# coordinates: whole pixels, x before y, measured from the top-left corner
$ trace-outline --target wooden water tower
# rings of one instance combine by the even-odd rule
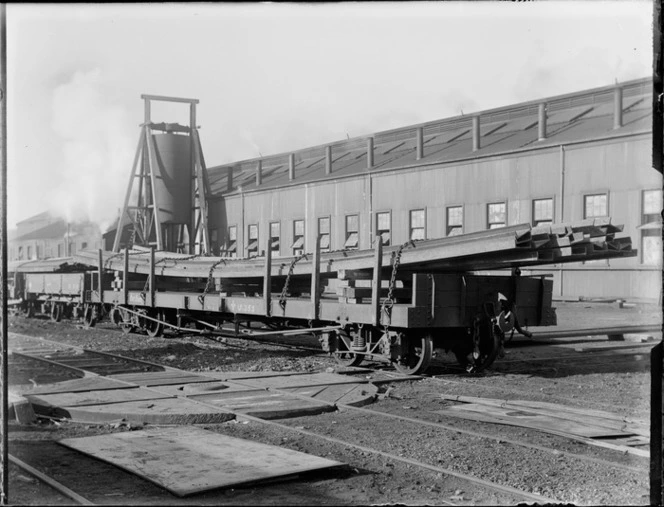
[[[208,197],[210,192],[206,168],[196,122],[196,105],[199,100],[151,95],[140,95],[144,101],[145,117],[141,130],[123,208],[119,217],[113,251],[119,250],[123,226],[130,221],[132,226],[130,246],[154,246],[157,250],[193,254],[209,255],[210,249],[208,222]],[[190,104],[190,126],[185,126],[174,123],[152,123],[151,118],[151,101],[161,101]]]

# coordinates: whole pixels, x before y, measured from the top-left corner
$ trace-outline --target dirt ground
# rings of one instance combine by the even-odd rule
[[[136,430],[124,425],[89,425],[41,420],[28,426],[9,421],[9,452],[93,502],[108,505],[297,505],[440,504],[475,505],[516,504],[524,500],[445,474],[441,470],[462,473],[566,503],[581,505],[648,505],[648,458],[625,454],[533,430],[454,419],[435,412],[451,404],[440,394],[545,401],[612,412],[648,422],[650,387],[648,344],[654,345],[662,334],[652,333],[654,341],[640,344],[641,337],[629,337],[625,344],[634,344],[643,354],[595,353],[579,350],[616,344],[605,337],[562,339],[538,346],[537,341],[515,336],[505,353],[485,374],[471,376],[456,369],[452,357],[438,355],[426,378],[384,386],[389,392],[367,408],[477,432],[493,438],[485,438],[451,430],[349,411],[340,411],[279,421],[285,428],[238,420],[204,427],[212,431],[305,452],[346,463],[338,469],[308,473],[287,480],[251,485],[181,498],[122,470],[56,444],[57,439]],[[46,319],[13,316],[10,321],[10,331],[194,371],[253,371],[314,372],[336,367],[334,360],[320,353],[237,339],[225,339],[222,343],[195,336],[152,338],[142,335],[125,335],[108,323],[88,331],[70,322],[53,323]],[[661,309],[651,304],[622,308],[616,303],[556,303],[560,329],[661,323]],[[73,502],[13,464],[9,468],[9,500],[11,505],[69,505]],[[302,434],[287,427],[357,444],[360,449]],[[317,348],[316,339],[297,337],[288,342]],[[527,442],[556,452],[512,445],[510,441]],[[407,459],[430,465],[430,470],[407,463]]]

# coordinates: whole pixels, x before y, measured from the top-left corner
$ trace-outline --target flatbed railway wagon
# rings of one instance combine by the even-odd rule
[[[575,226],[559,226],[538,230],[524,225],[436,240],[423,240],[385,248],[377,238],[374,250],[321,253],[318,241],[313,253],[291,258],[271,259],[269,243],[262,258],[240,259],[194,256],[142,249],[119,252],[80,252],[76,261],[98,269],[97,284],[84,292],[84,304],[93,309],[91,323],[109,310],[113,320],[127,333],[142,330],[153,336],[160,336],[166,328],[184,330],[193,323],[201,332],[222,333],[231,326],[237,334],[315,334],[323,349],[343,364],[357,366],[366,358],[388,361],[405,374],[423,373],[431,362],[434,349],[449,350],[468,371],[478,371],[489,366],[502,351],[506,333],[525,332],[521,326],[548,326],[557,324],[552,301],[552,280],[542,276],[520,276],[519,268],[534,265],[637,255],[628,238],[614,238],[621,227],[590,222]],[[103,273],[112,268],[116,273],[116,279],[107,285]]]

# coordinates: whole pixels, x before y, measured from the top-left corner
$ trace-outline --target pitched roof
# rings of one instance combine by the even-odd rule
[[[14,239],[15,242],[33,240],[63,238],[67,231],[67,224],[62,220],[50,224],[46,226],[30,232]]]
[[[651,105],[652,83],[650,77],[621,84],[623,99],[622,127],[614,129],[614,85],[533,101],[467,115],[439,120],[376,133],[371,136],[356,138],[294,151],[295,179],[289,180],[289,152],[211,167],[207,170],[213,196],[237,192],[239,186],[243,190],[266,189],[376,171],[474,158],[573,142],[648,132],[651,127]],[[541,102],[547,103],[547,138],[538,141],[538,109]],[[472,151],[472,116],[480,116],[480,150]],[[423,129],[424,157],[416,160],[416,134],[418,127]],[[374,137],[374,162],[372,169],[367,169],[367,137]],[[326,147],[331,145],[332,173],[326,174]],[[260,186],[256,186],[256,168],[260,160],[262,169]],[[228,191],[228,172],[232,169],[232,190]]]

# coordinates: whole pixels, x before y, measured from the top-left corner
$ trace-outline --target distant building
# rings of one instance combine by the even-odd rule
[[[98,225],[87,221],[67,222],[63,219],[52,215],[48,212],[44,212],[17,223],[17,227],[12,233],[8,243],[8,257],[10,261],[17,260],[27,260],[66,257],[73,255],[80,250],[101,248],[102,242],[102,236]]]

